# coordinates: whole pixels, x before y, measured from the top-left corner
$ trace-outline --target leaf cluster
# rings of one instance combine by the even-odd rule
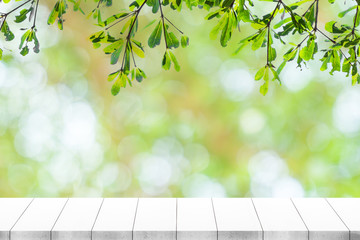
[[[345,22],[332,20],[326,23],[324,29],[319,28],[318,23],[320,9],[318,0],[299,0],[288,4],[281,0],[135,0],[129,4],[128,10],[120,10],[108,17],[103,17],[103,8],[112,7],[112,0],[94,0],[95,4],[94,9],[87,14],[101,30],[90,35],[90,40],[95,48],[102,48],[104,53],[110,56],[110,64],[118,66],[118,70],[108,75],[108,81],[113,82],[111,93],[117,95],[122,87],[131,86],[134,79],[141,83],[146,78],[146,74],[136,63],[136,59],[145,57],[147,47],[152,48],[163,46],[164,52],[161,63],[162,69],[169,70],[172,66],[176,71],[180,71],[180,64],[176,57],[176,48],[189,46],[189,39],[167,16],[166,10],[179,12],[186,8],[191,10],[196,7],[208,11],[205,19],[215,23],[210,33],[210,39],[219,39],[221,46],[226,47],[237,31],[241,33],[242,25],[252,26],[253,32],[239,41],[238,48],[234,51],[235,55],[248,46],[254,51],[262,51],[267,55],[263,66],[255,73],[255,79],[264,81],[259,91],[265,95],[268,91],[270,82],[276,80],[281,84],[280,78],[281,72],[288,62],[295,61],[300,69],[311,61],[321,61],[321,71],[329,70],[330,75],[336,71],[340,71],[351,77],[353,84],[360,83],[360,77],[358,72],[359,40],[358,27],[360,23],[360,2],[355,0],[345,3],[350,6],[344,11],[339,12],[338,17],[342,18],[352,14],[352,20],[351,25]],[[39,41],[36,35],[36,20],[37,6],[40,0],[15,0],[22,3],[7,13],[0,13],[1,32],[6,41],[12,41],[15,37],[6,18],[10,13],[17,12],[14,24],[22,24],[26,19],[33,20],[33,25],[29,28],[20,28],[25,31],[21,38],[19,48],[22,55],[29,54],[29,43],[33,44],[33,49],[35,53],[39,52]],[[85,4],[91,4],[84,0],[56,0],[47,21],[50,26],[56,22],[59,29],[63,30],[66,15],[70,3],[73,10],[86,14],[81,7]],[[137,34],[139,30],[139,16],[143,8],[150,8],[153,17],[141,31],[150,28],[150,32],[147,39],[139,39]],[[262,16],[256,16],[254,9],[262,7],[263,2],[273,3],[273,8]],[[319,49],[320,42],[324,42],[327,47]],[[291,39],[300,39],[302,40],[294,44]],[[8,4],[11,0],[4,0],[2,4]],[[0,48],[0,59],[4,52]],[[335,0],[327,0],[331,5]],[[283,54],[281,45],[286,48]],[[320,57],[316,58],[319,53]]]

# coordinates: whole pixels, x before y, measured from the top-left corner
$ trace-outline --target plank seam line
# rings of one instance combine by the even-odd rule
[[[92,240],[93,238],[93,229],[94,227],[100,212],[104,202],[105,198],[103,198],[100,206],[94,221],[93,225],[91,229],[91,235],[90,233],[91,238],[90,239]]]
[[[255,211],[257,217],[261,228],[262,230],[262,240],[264,240],[264,230],[260,219],[256,208],[252,197],[251,200],[251,201]]]
[[[211,200],[213,212],[215,222],[216,228],[217,234],[216,232],[217,240],[218,240],[218,227],[216,217],[214,206],[213,202],[213,198],[211,198]]]
[[[11,240],[11,232],[12,230],[23,215],[34,200],[34,198],[32,198],[32,200],[30,202],[18,218],[14,224],[9,231],[9,240]]]
[[[310,240],[310,233],[309,229],[300,213],[295,204],[296,203],[294,203],[292,198],[290,198],[291,201],[297,212],[305,226],[307,230],[308,234],[308,240]]]
[[[52,240],[52,233],[55,226],[63,211],[69,200],[69,198],[67,198],[67,199],[59,214],[54,223],[50,231],[50,240]]]
[[[139,203],[139,199],[138,197],[137,201],[135,213],[134,218],[132,230],[132,240],[134,239],[134,232],[135,222],[137,214],[138,207]]]
[[[349,227],[348,227],[340,216],[333,207],[330,203],[327,198],[324,198],[325,200],[329,205],[332,209],[342,222],[348,230],[349,234],[349,240],[351,239],[351,233]]]
[[[176,230],[175,235],[175,239],[177,240],[178,236],[177,230],[178,218],[178,198],[176,198],[176,229],[175,227]]]

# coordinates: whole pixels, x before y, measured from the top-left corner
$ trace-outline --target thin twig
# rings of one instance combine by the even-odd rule
[[[129,13],[127,16],[126,16],[122,18],[116,22],[109,26],[104,29],[107,30],[117,24],[131,16],[132,16],[136,13],[134,12]]]
[[[1,13],[1,16],[2,20],[1,18],[2,22],[1,20],[0,31],[1,31],[5,23],[7,16],[18,9],[31,1],[32,1],[34,0],[29,0],[25,2],[18,6],[6,13]]]
[[[131,53],[133,61],[135,67],[137,67],[135,60],[133,51],[131,43],[129,46],[130,46]]]
[[[177,30],[182,34],[184,33],[178,28],[165,16],[163,17]]]
[[[244,5],[243,5],[248,11],[250,16],[253,21],[255,20],[253,16],[250,11],[250,10],[244,2]]]
[[[306,16],[305,15],[311,8],[315,3],[317,0],[314,0],[307,10],[302,14],[302,17]]]
[[[97,10],[99,8],[101,3],[102,3],[102,0],[99,0],[98,4],[97,5]]]
[[[275,15],[276,11],[280,5],[281,2],[279,1],[276,6],[270,18],[268,23],[267,24],[267,29],[268,33],[267,34],[267,65],[271,64],[271,60],[269,63],[270,47],[270,25]]]
[[[310,35],[307,35],[297,46],[296,48],[299,48],[302,44]]]
[[[314,33],[317,29],[318,18],[319,4],[319,0],[315,0],[316,2],[316,7],[315,18],[315,22]]]
[[[352,30],[352,35],[354,35],[355,31],[357,18],[358,12],[358,7],[356,7],[356,11],[355,15],[354,22]]]
[[[124,65],[125,56],[128,49],[128,47],[130,40],[133,29],[134,26],[137,20],[139,14],[144,5],[146,4],[147,0],[145,0],[141,6],[135,11],[134,11],[132,15],[134,15],[135,12],[134,20],[131,25],[128,32],[126,39],[125,48],[122,63],[121,69],[119,70],[123,71]]]
[[[16,7],[10,11],[4,14],[6,16],[10,14],[18,9],[31,1],[32,1],[34,0],[29,0],[20,5]]]
[[[41,0],[37,0],[36,7],[35,8],[35,12],[33,24],[32,29],[34,29],[36,24],[37,13],[38,9],[39,1]]]
[[[332,39],[320,30],[318,28],[318,32],[320,32],[320,33],[334,44],[336,44],[336,41]],[[349,59],[340,48],[339,50],[344,57],[348,60],[349,60]],[[360,65],[360,62],[359,61],[355,59],[355,61],[359,63]]]
[[[319,29],[316,30],[319,32],[325,37],[333,43],[335,44],[337,42],[329,37]]]
[[[167,50],[168,48],[167,40],[166,31],[164,17],[163,10],[162,12],[161,0],[158,0],[160,9],[161,17],[163,28],[164,37],[166,48]]]

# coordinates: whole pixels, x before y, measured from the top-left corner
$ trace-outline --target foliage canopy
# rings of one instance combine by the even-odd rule
[[[248,24],[254,29],[254,33],[242,39],[235,53],[248,46],[255,51],[263,48],[266,53],[266,61],[263,67],[258,70],[254,79],[263,81],[260,91],[263,95],[267,93],[270,81],[277,81],[281,83],[279,75],[288,62],[295,61],[300,69],[313,59],[316,54],[322,55],[317,61],[321,62],[321,71],[332,68],[328,73],[332,74],[336,71],[343,72],[352,79],[352,84],[360,83],[360,76],[358,72],[358,57],[360,53],[359,44],[360,39],[357,29],[360,23],[360,0],[356,0],[345,2],[348,8],[338,13],[339,18],[352,14],[352,23],[339,23],[333,20],[326,23],[324,29],[320,29],[318,22],[320,8],[319,4],[320,0],[302,0],[289,3],[285,0],[137,0],[131,3],[128,10],[115,11],[113,15],[104,19],[102,15],[102,8],[112,7],[112,0],[95,0],[94,7],[90,13],[86,13],[82,8],[84,4],[91,4],[83,0],[57,0],[46,22],[50,25],[57,23],[58,29],[63,30],[64,22],[64,17],[70,5],[74,11],[78,11],[92,19],[101,30],[91,35],[90,40],[95,48],[103,47],[104,53],[110,55],[110,63],[119,66],[118,70],[108,75],[108,81],[114,81],[111,91],[114,96],[129,83],[130,87],[134,78],[140,83],[146,76],[145,72],[136,65],[136,58],[145,58],[144,43],[154,49],[164,40],[165,49],[161,64],[163,69],[168,70],[172,67],[178,72],[181,68],[173,50],[180,47],[185,47],[189,45],[189,39],[164,13],[164,8],[168,8],[179,12],[184,8],[192,9],[196,7],[208,11],[206,20],[217,20],[215,25],[210,33],[210,38],[215,39],[219,37],[221,46],[226,47],[235,31],[240,31],[241,25]],[[40,0],[0,0],[0,4],[6,4],[12,2],[19,2],[17,6],[5,13],[0,12],[0,29],[6,41],[11,41],[15,38],[7,18],[11,13],[16,14],[14,22],[20,26],[27,18],[32,24],[30,28],[21,28],[24,32],[21,37],[19,45],[20,54],[26,56],[29,52],[29,45],[32,45],[35,53],[40,52],[40,45],[36,33],[36,17]],[[139,15],[144,7],[150,7],[154,17],[146,26],[153,29],[147,39],[138,39]],[[257,9],[262,7],[261,2],[272,2],[274,7],[261,16],[255,14]],[[288,46],[288,49],[281,57],[276,47],[279,43]],[[302,39],[297,43],[292,43],[287,37],[292,35],[299,35]],[[327,44],[325,49],[319,49],[319,42],[322,38]],[[113,26],[123,24],[120,32],[113,31]],[[0,47],[0,60],[4,51]],[[332,5],[336,0],[328,0]],[[275,60],[280,63],[275,65]]]

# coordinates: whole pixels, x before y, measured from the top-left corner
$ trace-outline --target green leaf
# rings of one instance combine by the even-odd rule
[[[2,60],[3,52],[3,51],[0,47],[0,60]]]
[[[105,37],[105,33],[104,31],[100,31],[98,32],[97,32],[91,35],[89,38],[90,39],[92,43],[98,43],[104,40],[105,40],[106,36]]]
[[[230,7],[234,2],[236,0],[224,0],[222,3],[221,7],[226,8]]]
[[[160,44],[162,32],[162,24],[161,20],[160,20],[155,28],[151,34],[148,40],[148,44],[150,48],[154,48],[156,46]]]
[[[275,24],[273,28],[276,29],[280,27],[286,23],[290,22],[291,20],[290,16],[289,18],[284,19],[279,22],[276,24]]]
[[[228,17],[222,30],[220,38],[220,42],[222,47],[226,47],[227,46],[227,42],[229,41],[231,37],[232,25],[232,18],[230,17]]]
[[[287,62],[286,60],[284,61],[283,61],[277,69],[276,71],[279,76],[281,72],[285,66]]]
[[[22,34],[21,41],[19,47],[19,49],[22,49],[22,47],[25,41],[28,41],[29,35],[31,34],[31,30],[26,31],[23,35]]]
[[[233,54],[234,55],[238,54],[243,48],[249,44],[249,42],[247,41],[241,44],[240,45],[235,51]]]
[[[351,64],[350,63],[348,60],[344,60],[342,67],[342,72],[349,73],[350,71]]]
[[[331,33],[340,34],[338,33],[343,33],[349,29],[351,27],[344,26],[346,25],[341,25],[341,28],[337,27],[336,25],[336,21],[330,21],[325,24],[325,30]]]
[[[354,75],[352,75],[352,85],[356,85],[354,84],[359,83],[359,74],[358,73]]]
[[[124,68],[123,70],[126,75],[129,74],[130,70],[130,53],[131,55],[130,43],[127,47],[126,45],[126,49],[124,55],[125,53],[124,64]]]
[[[277,55],[276,56],[276,52],[275,48],[271,47],[269,49],[269,57],[268,61],[271,62],[275,60]]]
[[[34,45],[33,51],[36,53],[39,53],[40,51],[40,46],[37,36],[36,38],[36,33],[37,32],[33,31]]]
[[[265,66],[265,70],[263,79],[266,81],[269,81],[269,66],[267,66],[269,65]]]
[[[170,69],[171,63],[171,59],[167,50],[166,49],[164,56],[163,55],[162,65],[163,69],[168,70]]]
[[[225,11],[223,10],[225,9],[221,8],[213,12],[210,12],[206,17],[205,15],[205,20],[211,20],[212,18],[220,16],[221,12]]]
[[[279,76],[277,72],[278,71],[274,71],[276,70],[272,67],[270,67],[270,69],[273,74],[273,79],[271,80],[277,80],[281,83]]]
[[[20,54],[23,56],[27,55],[29,53],[29,49],[28,46],[26,46],[21,50]]]
[[[103,24],[104,26],[108,26],[108,25],[116,20],[121,19],[129,15],[130,13],[123,12],[121,13],[120,13],[113,15],[105,20],[104,19]]]
[[[134,11],[135,8],[139,8],[139,5],[137,1],[133,1],[135,2],[132,2],[129,6],[130,11]]]
[[[58,28],[61,30],[63,30],[63,20],[59,18],[57,22]]]
[[[170,51],[169,52],[171,59],[171,60],[174,64],[174,67],[176,71],[180,71],[180,66],[174,54]]]
[[[14,35],[10,29],[8,24],[6,20],[4,20],[1,30],[1,31],[4,35],[5,37],[5,41],[9,41],[13,40],[15,36]]]
[[[48,18],[48,22],[47,20],[48,25],[52,25],[55,21],[58,16],[59,12],[58,10],[59,8],[59,1],[57,1]]]
[[[226,24],[228,21],[228,14],[224,14],[222,18],[219,21],[215,27],[211,30],[210,35],[210,39],[214,40],[218,37],[217,36],[221,29],[223,29]]]
[[[238,15],[238,17],[241,21],[246,22],[250,22],[252,21],[250,17],[250,12],[248,10],[242,9]]]
[[[188,46],[189,44],[189,37],[188,37],[184,35],[181,37],[181,46],[184,48]]]
[[[268,90],[268,86],[269,82],[267,81],[263,82],[265,83],[260,87],[260,93],[265,96],[267,94]]]
[[[139,68],[136,68],[135,77],[138,82],[142,82],[145,77],[146,79],[146,76],[144,72]]]
[[[356,4],[355,6],[353,6],[344,11],[343,11],[338,14],[338,17],[342,18],[343,17],[348,13],[353,10],[357,8]]]
[[[154,4],[152,9],[152,13],[155,13],[153,14],[157,13],[158,9],[159,11],[160,4],[159,6],[159,1],[158,0],[154,0],[155,4]]]
[[[123,39],[119,39],[119,40],[109,45],[103,49],[104,53],[107,54],[113,53],[114,51],[122,46],[124,42]]]
[[[257,36],[254,40],[251,48],[255,51],[255,50],[259,49],[262,45],[264,41],[266,34],[266,29],[263,29]]]
[[[147,28],[156,22],[156,19],[154,19],[146,25],[143,29],[146,29]]]
[[[331,60],[331,56],[330,55],[324,59],[322,64],[320,70],[323,71],[327,70],[327,65],[330,61]]]
[[[178,48],[179,46],[179,40],[178,40],[173,32],[168,32],[167,30],[165,31],[167,43],[168,48],[172,49],[173,48]]]
[[[359,4],[357,7],[358,9],[354,17],[355,25],[355,27],[359,26],[360,22],[360,9]]]
[[[109,62],[113,65],[117,63],[121,52],[123,47],[123,45],[120,46],[120,47],[113,52],[111,56],[111,61]]]
[[[306,61],[309,61],[311,58],[311,52],[308,46],[303,47],[300,51],[300,54],[299,54],[302,59]]]
[[[113,96],[115,96],[119,93],[121,86],[121,79],[123,74],[121,71],[121,73],[117,79],[116,80],[111,89],[111,92]]]
[[[141,45],[141,43],[133,40],[132,42],[135,43],[131,45],[132,49],[135,54],[141,58],[144,58],[145,56],[144,51]]]
[[[108,77],[107,79],[110,83],[112,81],[119,75],[120,71],[120,70],[117,71],[112,73],[108,75]]]
[[[262,22],[253,22],[251,23],[251,27],[252,27],[257,30],[259,30],[265,27],[267,27],[265,26],[267,25]]]
[[[294,49],[295,48],[292,48],[288,50],[283,56],[284,60],[288,61],[288,62],[293,60],[295,58],[298,51],[298,49],[297,47],[294,52]]]
[[[301,58],[305,61],[308,61],[313,58],[313,56],[315,49],[315,39],[314,41],[313,37],[310,37],[308,41],[307,46],[306,46],[301,49],[299,54]]]
[[[23,22],[27,17],[27,14],[34,9],[31,7],[28,9],[23,9],[21,10],[19,15],[15,16],[15,20],[13,20],[17,23]]]
[[[340,71],[340,57],[337,51],[336,50],[332,50],[331,60],[330,60],[332,64],[332,70],[330,72],[331,76],[335,71]]]
[[[257,72],[255,76],[255,80],[257,81],[263,78],[265,71],[265,67],[261,67],[263,68],[260,68]]]

